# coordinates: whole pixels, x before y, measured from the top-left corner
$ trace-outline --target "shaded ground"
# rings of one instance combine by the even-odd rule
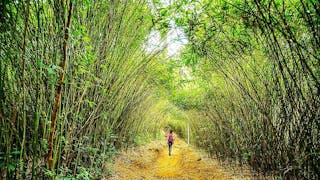
[[[205,179],[251,179],[247,174],[246,176],[242,173],[236,172],[230,169],[222,167],[216,160],[206,158],[204,154],[196,151],[192,146],[188,146],[185,142],[180,139],[176,139],[173,149],[172,156],[169,156],[167,146],[164,142],[153,142],[143,147],[133,149],[123,153],[116,159],[115,168],[115,175],[111,179],[194,179],[198,180]]]

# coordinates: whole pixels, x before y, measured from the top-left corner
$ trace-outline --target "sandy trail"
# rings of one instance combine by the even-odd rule
[[[168,148],[166,144],[162,142],[153,142],[143,147],[137,148],[123,153],[116,159],[115,168],[115,174],[112,179],[178,179],[193,179],[197,180],[214,179],[248,179],[239,174],[236,175],[229,170],[227,170],[219,165],[217,161],[205,157],[200,153],[177,137],[173,147],[172,156],[168,156]]]

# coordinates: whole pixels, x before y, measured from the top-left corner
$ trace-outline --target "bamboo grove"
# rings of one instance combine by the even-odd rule
[[[290,179],[318,179],[320,172],[319,160],[320,144],[320,95],[320,60],[319,48],[320,26],[320,6],[319,1],[254,0],[214,1],[203,0],[190,2],[178,1],[164,10],[159,7],[158,12],[169,19],[174,19],[177,24],[184,28],[189,40],[189,44],[182,55],[186,63],[193,68],[194,80],[189,83],[193,88],[192,92],[201,90],[202,96],[186,101],[175,101],[183,108],[191,112],[195,143],[217,157],[228,160],[236,160],[241,163],[247,163],[257,171]],[[169,21],[161,21],[165,24]]]
[[[50,1],[28,0],[26,1],[1,1],[1,36],[0,102],[1,136],[0,155],[1,161],[0,178],[19,179],[42,177],[72,177],[89,179],[101,177],[103,172],[109,172],[104,163],[111,161],[116,147],[125,147],[132,143],[135,135],[145,131],[152,131],[159,126],[155,123],[161,116],[160,112],[152,118],[147,119],[145,114],[150,110],[155,102],[151,97],[152,91],[150,70],[158,61],[154,58],[159,52],[148,53],[142,47],[151,29],[150,9],[145,1],[127,1],[123,2],[111,1]]]
[[[72,178],[81,179],[96,179],[110,176],[114,157],[118,150],[138,143],[139,138],[146,136],[153,138],[166,126],[173,128],[182,138],[186,137],[186,125],[191,125],[191,142],[221,160],[248,165],[255,171],[267,176],[289,179],[319,179],[320,167],[320,4],[317,0],[193,0],[157,1],[137,0],[103,1],[81,0],[29,0],[19,1],[1,0],[0,5],[0,160],[0,179]],[[150,50],[150,35],[157,31],[161,36],[160,41],[169,36],[173,27],[182,29],[187,42],[178,56],[168,57],[164,45]]]

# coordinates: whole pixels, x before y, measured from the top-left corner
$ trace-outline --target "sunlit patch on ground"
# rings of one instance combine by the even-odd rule
[[[250,179],[249,176],[244,176],[243,173],[236,173],[223,167],[215,160],[207,158],[202,154],[196,151],[192,146],[188,146],[184,141],[177,139],[174,144],[172,156],[169,156],[167,147],[164,142],[153,142],[143,147],[130,150],[122,154],[117,158],[115,166],[113,179],[193,179],[197,180],[214,179]]]

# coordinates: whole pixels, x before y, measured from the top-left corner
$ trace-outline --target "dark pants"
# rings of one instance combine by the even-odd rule
[[[172,142],[168,142],[169,152],[169,156],[171,155],[172,147],[173,142],[172,144]]]

